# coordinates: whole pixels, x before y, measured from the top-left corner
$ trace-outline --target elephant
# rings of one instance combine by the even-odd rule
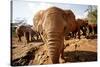
[[[97,24],[88,24],[88,27],[87,25],[89,32],[89,34],[93,34],[91,33],[96,34],[97,34]]]
[[[33,22],[33,26],[35,26],[34,29],[35,27],[35,31],[39,33],[40,37],[40,39],[41,37],[44,43],[45,41],[45,40],[43,36],[43,32],[42,23],[41,21],[43,20],[43,14],[46,12],[43,10],[41,10],[37,12],[34,17],[33,20],[34,24]]]
[[[32,41],[32,37],[35,35],[37,35],[37,33],[29,26],[21,25],[16,28],[16,33],[19,39],[18,38],[18,42],[21,41],[22,41],[21,38],[22,36],[26,36],[25,37],[27,41],[28,44],[30,41],[30,37],[31,35],[31,39]]]
[[[75,16],[74,13],[71,10],[64,10],[66,12],[66,14],[71,14],[67,16],[71,16],[69,17],[70,20],[70,17],[73,19],[71,20],[72,23],[69,23],[69,26],[71,26],[71,27],[69,27],[69,29],[67,31],[69,30],[70,32],[69,34],[67,34],[67,36],[69,35],[69,36],[75,37],[76,38],[76,33],[78,32],[78,39],[80,39],[80,25],[77,20],[75,19]],[[66,19],[67,19],[67,18]],[[68,33],[68,32],[67,33]]]
[[[82,32],[84,36],[88,36],[86,34],[88,24],[88,20],[82,19],[76,19],[76,20],[78,23],[79,27]]]
[[[53,64],[59,63],[59,61],[60,55],[63,60],[64,58],[64,37],[66,33],[68,33],[74,29],[71,29],[75,27],[74,26],[73,24],[76,22],[74,13],[70,10],[66,10],[66,11],[60,8],[56,7],[51,7],[47,9],[39,12],[36,12],[38,13],[34,16],[33,21],[36,25],[35,26],[40,33],[41,33],[43,37],[42,37],[46,44],[48,48],[48,53],[51,60]]]

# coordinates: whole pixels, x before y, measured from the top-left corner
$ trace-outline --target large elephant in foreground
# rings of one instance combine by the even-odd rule
[[[30,26],[21,25],[16,28],[16,33],[19,39],[17,40],[20,41],[21,41],[21,37],[24,36],[25,36],[25,37],[27,41],[28,44],[30,40],[30,37],[32,41],[32,37],[35,35],[39,36],[38,35]]]
[[[69,33],[72,29],[72,27],[75,25],[73,25],[76,21],[75,22],[75,17],[74,13],[70,10],[67,10],[66,12],[63,10],[59,8],[55,7],[51,7],[46,10],[38,12],[35,16],[33,20],[35,24],[35,26],[37,29],[42,35],[43,36],[43,40],[44,40],[48,48],[49,57],[51,58],[52,63],[59,63],[60,54],[61,54],[61,58],[64,59],[63,52],[64,54],[64,39],[65,33]]]

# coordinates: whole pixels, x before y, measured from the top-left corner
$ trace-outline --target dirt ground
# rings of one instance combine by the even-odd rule
[[[38,65],[43,64],[50,64],[49,61],[49,55],[48,57],[46,47],[43,42],[39,41],[35,41],[31,42],[28,44],[27,44],[25,39],[23,36],[22,41],[23,42],[18,42],[18,38],[16,37],[12,37],[11,53],[11,65],[15,66],[18,65],[18,66],[21,65],[35,65],[40,64]],[[65,62],[59,62],[61,63],[65,63],[80,62],[86,62],[93,61],[97,61],[97,38],[91,39],[87,38],[89,39],[87,39],[83,37],[79,40],[79,39],[70,38],[72,39],[66,40],[64,41],[65,45],[64,54]]]

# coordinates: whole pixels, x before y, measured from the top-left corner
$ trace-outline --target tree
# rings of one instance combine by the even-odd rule
[[[86,10],[88,13],[87,17],[88,17],[89,22],[96,23],[97,21],[97,6],[92,6],[90,4]]]

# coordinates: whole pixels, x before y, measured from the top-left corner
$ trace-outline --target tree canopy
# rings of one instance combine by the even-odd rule
[[[97,23],[97,6],[92,6],[90,4],[86,10],[88,12],[87,19],[88,17],[89,22],[93,23]]]

